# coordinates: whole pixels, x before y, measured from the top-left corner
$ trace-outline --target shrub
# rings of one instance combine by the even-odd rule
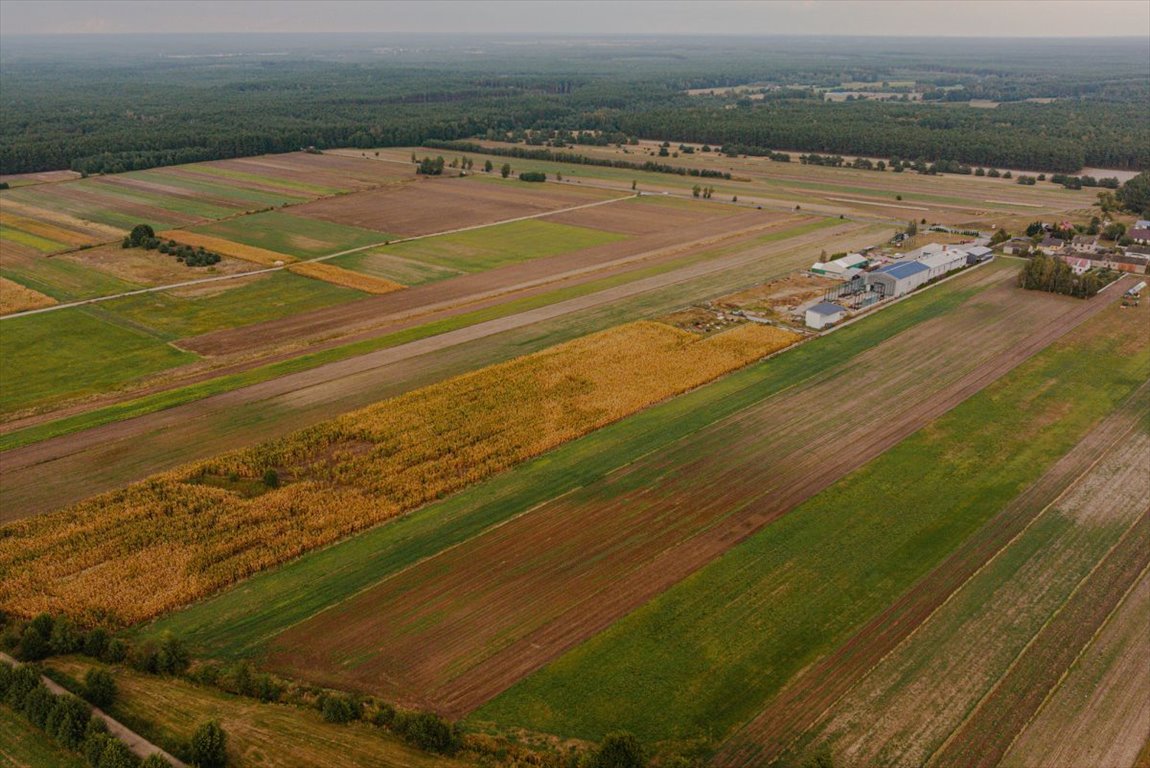
[[[29,666],[22,666],[13,670],[8,683],[4,701],[13,709],[21,710],[29,693],[41,684],[39,672],[34,668]]]
[[[84,635],[68,617],[61,617],[54,622],[49,639],[49,652],[55,655],[64,655],[77,652],[83,647]]]
[[[191,746],[192,761],[200,768],[223,768],[227,763],[226,750],[226,735],[217,721],[210,721],[199,726],[192,737]]]
[[[5,663],[0,663],[0,701],[5,698],[14,675],[14,668]]]
[[[452,754],[458,750],[460,742],[459,734],[452,725],[433,713],[427,712],[398,713],[393,720],[393,730],[410,743],[426,751],[436,752],[444,754]]]
[[[107,728],[103,720],[96,718],[91,718],[86,725],[80,750],[86,762],[94,768],[98,765],[101,754],[108,739]]]
[[[36,624],[31,623],[25,627],[19,643],[16,649],[16,656],[24,661],[37,661],[47,657],[51,650],[48,636],[41,631]]]
[[[30,722],[37,727],[43,729],[54,706],[56,697],[51,693],[43,683],[39,682],[25,697],[21,711]]]
[[[102,658],[109,644],[109,633],[103,627],[98,627],[88,632],[84,640],[83,647],[83,653],[93,658]]]
[[[47,730],[60,744],[70,750],[78,750],[83,742],[89,722],[92,718],[91,711],[81,700],[71,696],[57,696],[54,709],[49,718]]]
[[[318,706],[325,721],[331,723],[346,723],[359,718],[360,708],[357,702],[352,701],[350,697],[334,694],[325,694],[318,700]]]
[[[391,726],[395,720],[396,716],[396,709],[391,705],[384,702],[380,702],[375,705],[375,708],[370,717],[370,722],[375,725],[383,727]]]
[[[141,768],[171,768],[171,763],[157,753],[153,753],[143,760],[141,764]]]
[[[527,172],[521,172],[518,177],[520,181],[531,182],[546,182],[546,173],[535,171],[529,171]]]
[[[122,662],[126,658],[128,649],[126,644],[122,639],[114,638],[108,642],[103,654],[99,657],[104,661],[113,664]]]
[[[83,692],[84,698],[97,707],[105,708],[111,705],[115,699],[117,688],[114,678],[107,670],[94,668],[88,670],[85,676]]]
[[[114,738],[107,738],[97,764],[98,768],[136,768],[139,761],[132,753],[124,743]]]
[[[607,735],[591,760],[591,768],[642,768],[647,765],[647,760],[641,744],[631,733],[618,732]]]
[[[266,487],[274,489],[279,487],[280,481],[277,470],[273,469],[267,469],[263,476],[263,482]]]

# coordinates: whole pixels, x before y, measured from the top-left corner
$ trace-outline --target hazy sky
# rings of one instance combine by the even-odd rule
[[[1150,40],[1150,0],[685,0],[651,0],[647,2],[473,0],[469,2],[315,0],[1,0],[0,5],[0,34],[219,32],[537,33],[542,34],[777,34],[969,36],[1147,36]]]

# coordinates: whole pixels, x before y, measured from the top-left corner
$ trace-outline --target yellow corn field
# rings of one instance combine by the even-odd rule
[[[697,386],[798,341],[796,333],[749,324],[706,338],[653,322],[638,321],[417,390],[279,439],[175,470],[61,510],[8,525],[0,539],[0,608],[26,617],[45,611],[67,613],[84,622],[136,623],[176,609],[257,572],[435,500],[654,403]],[[279,488],[268,488],[262,481],[269,469],[277,473]]]
[[[220,254],[266,266],[274,266],[278,262],[287,264],[298,260],[293,256],[253,246],[246,245],[215,236],[181,230],[171,230],[158,233],[157,237],[163,240],[173,240],[177,243],[194,247],[201,247]]]
[[[403,285],[386,279],[359,273],[330,264],[319,262],[305,262],[292,265],[288,267],[289,271],[308,277],[374,294],[384,294],[403,289]]]
[[[0,315],[40,308],[57,304],[57,300],[6,278],[0,277]]]

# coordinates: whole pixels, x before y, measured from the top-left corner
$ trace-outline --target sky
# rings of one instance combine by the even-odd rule
[[[0,4],[0,35],[46,34],[201,33],[438,33],[579,35],[596,34],[679,34],[1035,37],[1146,36],[1150,42],[1150,2],[1146,0],[710,0],[649,0],[645,2],[593,0],[445,0],[441,2],[398,0],[3,0]]]

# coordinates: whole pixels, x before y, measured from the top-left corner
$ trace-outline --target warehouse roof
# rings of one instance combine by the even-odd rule
[[[822,302],[813,306],[808,310],[820,315],[827,316],[844,313],[848,310],[836,304],[828,302]]]
[[[920,262],[915,261],[890,264],[879,268],[874,272],[887,274],[897,279],[903,279],[924,271],[929,271],[928,267]]]

